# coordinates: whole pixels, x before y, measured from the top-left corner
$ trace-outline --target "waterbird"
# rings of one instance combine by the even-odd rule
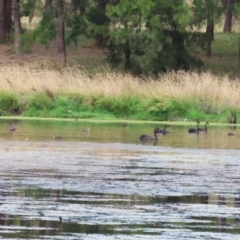
[[[99,225],[97,224],[96,223],[93,227],[93,231],[96,232],[99,230]]]
[[[190,133],[199,133],[199,123],[201,122],[197,121],[197,127],[195,128],[191,128],[187,131]]]
[[[86,128],[88,129],[83,129],[80,131],[85,132],[90,132],[90,128]]]
[[[55,140],[61,140],[63,138],[60,136],[55,135],[53,138]]]
[[[207,121],[204,128],[202,128],[198,127],[198,131],[203,131],[207,132],[208,128],[207,129],[207,125],[209,125],[209,122]]]
[[[235,136],[237,134],[233,132],[229,132],[228,135],[229,136]]]
[[[59,224],[63,223],[62,222],[62,218],[63,217],[59,216]]]
[[[12,112],[13,115],[19,115],[21,112],[19,107],[14,107],[16,108],[13,108],[11,112]]]
[[[157,134],[160,133],[161,133],[159,128],[157,126],[154,130],[154,137],[149,135],[144,134],[140,136],[140,141],[145,141],[154,140],[158,140],[158,138]]]
[[[13,123],[11,121],[9,128],[9,132],[11,133],[15,131],[16,129]]]
[[[171,128],[171,125],[167,125],[163,127],[165,128],[164,129],[160,129],[160,133],[164,135],[167,134],[171,133],[165,129],[167,128]]]

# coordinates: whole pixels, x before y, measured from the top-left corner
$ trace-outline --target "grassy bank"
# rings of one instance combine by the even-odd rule
[[[231,80],[226,76],[217,76],[210,73],[206,73],[198,74],[193,72],[189,73],[182,72],[159,75],[158,79],[141,77],[137,78],[127,74],[119,73],[114,73],[105,68],[90,74],[71,68],[67,68],[60,71],[34,66],[29,67],[3,66],[0,69],[0,115],[5,116],[10,114],[14,108],[19,107],[22,116],[43,117],[82,118],[107,119],[120,119],[170,121],[195,120],[197,119],[218,122],[229,122],[233,116],[237,116],[240,112],[240,97],[239,93],[240,87],[238,81]]]

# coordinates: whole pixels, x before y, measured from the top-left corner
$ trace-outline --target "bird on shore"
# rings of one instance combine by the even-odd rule
[[[171,128],[171,125],[167,125],[163,127],[165,128],[164,129],[160,129],[160,133],[164,135],[167,134],[171,133],[165,129],[167,128]]]
[[[21,114],[21,111],[19,107],[14,107],[16,108],[13,108],[11,112],[12,112],[13,115],[17,115]]]
[[[209,124],[209,122],[207,121],[204,128],[202,128],[198,127],[198,131],[203,131],[207,132],[208,128],[207,127]]]
[[[60,136],[55,135],[53,138],[55,140],[61,140],[63,138]]]
[[[190,133],[199,133],[199,123],[201,122],[197,121],[197,127],[195,128],[191,128],[187,131]]]
[[[139,141],[145,141],[158,140],[158,138],[157,134],[160,133],[161,133],[159,128],[157,126],[154,130],[154,136],[147,135],[145,134],[141,135],[139,139],[141,140]]]
[[[11,121],[9,128],[9,132],[11,133],[15,131],[16,129],[13,123]]]

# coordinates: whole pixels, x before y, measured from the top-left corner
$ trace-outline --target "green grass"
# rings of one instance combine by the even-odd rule
[[[88,75],[84,76],[74,70],[67,72],[62,72],[60,82],[59,79],[59,71],[48,71],[43,70],[39,79],[35,73],[26,75],[32,71],[21,67],[17,72],[11,69],[6,72],[2,71],[2,81],[1,86],[6,85],[5,90],[0,93],[0,116],[11,115],[12,108],[19,106],[22,111],[22,116],[37,117],[59,118],[102,119],[117,120],[115,119],[154,121],[194,121],[198,120],[205,121],[228,123],[233,116],[240,118],[240,108],[238,94],[232,94],[239,91],[233,87],[228,89],[225,87],[217,88],[222,84],[220,80],[214,85],[214,76],[205,75],[199,76],[181,74],[172,76],[171,72],[165,77],[169,78],[169,84],[164,85],[164,76],[159,76],[159,86],[152,83],[144,85],[145,82],[140,78],[129,76],[122,76],[118,77],[114,74],[106,72],[106,77],[102,69],[101,75],[94,75],[93,72],[96,71],[96,66],[101,66],[106,64],[103,53],[95,50],[93,41],[83,41],[81,47],[86,50],[84,56],[75,52],[74,46],[70,46],[68,54],[70,55],[69,61],[72,65],[79,64],[88,71]],[[210,71],[215,74],[225,75],[236,77],[238,73],[238,51],[239,35],[236,33],[229,34],[215,33],[215,39],[212,45],[212,58],[207,58],[204,51],[198,48],[196,54],[203,60],[204,64],[203,70]],[[208,76],[209,78],[205,85],[199,85],[200,91],[195,90],[196,83],[203,82]],[[191,79],[196,78],[196,82],[186,81],[186,85],[176,84],[179,82],[183,83],[185,77]],[[45,88],[54,93],[51,97],[46,93]],[[62,89],[58,90],[63,81],[67,84]],[[190,88],[187,88],[193,83],[193,91],[190,95]],[[177,89],[179,85],[179,94],[173,90],[174,86]],[[33,86],[37,89],[37,93],[32,93]],[[223,90],[219,94],[220,89],[226,90],[226,94]],[[219,100],[220,95],[226,96]],[[23,80],[20,82],[21,73]],[[159,91],[165,87],[165,91]],[[65,88],[70,92],[64,92]],[[183,97],[180,93],[185,93]],[[233,82],[230,78],[229,82]],[[158,92],[155,88],[159,88]],[[98,89],[102,89],[102,93]]]
[[[1,92],[0,95],[0,116],[6,115],[10,114],[12,109],[18,106],[18,98],[16,94],[12,93],[5,92]]]
[[[206,109],[200,104],[192,99],[183,101],[169,97],[163,98],[138,98],[135,96],[112,97],[87,95],[57,95],[52,98],[43,93],[37,93],[34,95],[30,96],[25,100],[24,105],[20,105],[22,96],[21,95],[5,94],[0,94],[0,106],[3,111],[1,115],[11,115],[11,111],[15,106],[20,106],[22,112],[21,116],[32,117],[65,118],[91,119],[126,120],[162,121],[195,121],[199,119],[203,121],[219,122],[228,123],[233,115],[240,117],[240,110],[236,108],[232,109],[220,106],[215,110],[213,105]],[[209,108],[214,110],[209,111]]]
[[[240,38],[239,33],[232,33],[228,34],[220,33],[215,33],[215,38],[212,44],[212,57],[209,58],[205,56],[205,52],[202,50],[198,49],[197,57],[198,55],[202,60],[204,64],[203,69],[205,71],[210,71],[215,74],[220,74],[225,75],[225,74],[231,77],[232,78],[234,78],[238,76],[238,46]]]

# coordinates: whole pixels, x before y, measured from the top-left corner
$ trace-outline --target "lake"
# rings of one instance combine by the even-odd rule
[[[17,130],[10,135],[8,129],[10,120],[0,120],[0,161],[1,165],[0,180],[0,238],[9,239],[72,239],[115,240],[182,239],[240,239],[240,153],[239,136],[228,136],[228,132],[237,132],[238,130],[228,126],[215,126],[209,125],[208,133],[189,134],[188,129],[194,125],[174,125],[168,130],[172,133],[165,136],[160,136],[157,142],[140,142],[138,137],[142,134],[152,135],[155,127],[163,127],[163,124],[142,124],[122,122],[102,122],[13,120]],[[61,140],[52,139],[56,135],[62,136]]]

